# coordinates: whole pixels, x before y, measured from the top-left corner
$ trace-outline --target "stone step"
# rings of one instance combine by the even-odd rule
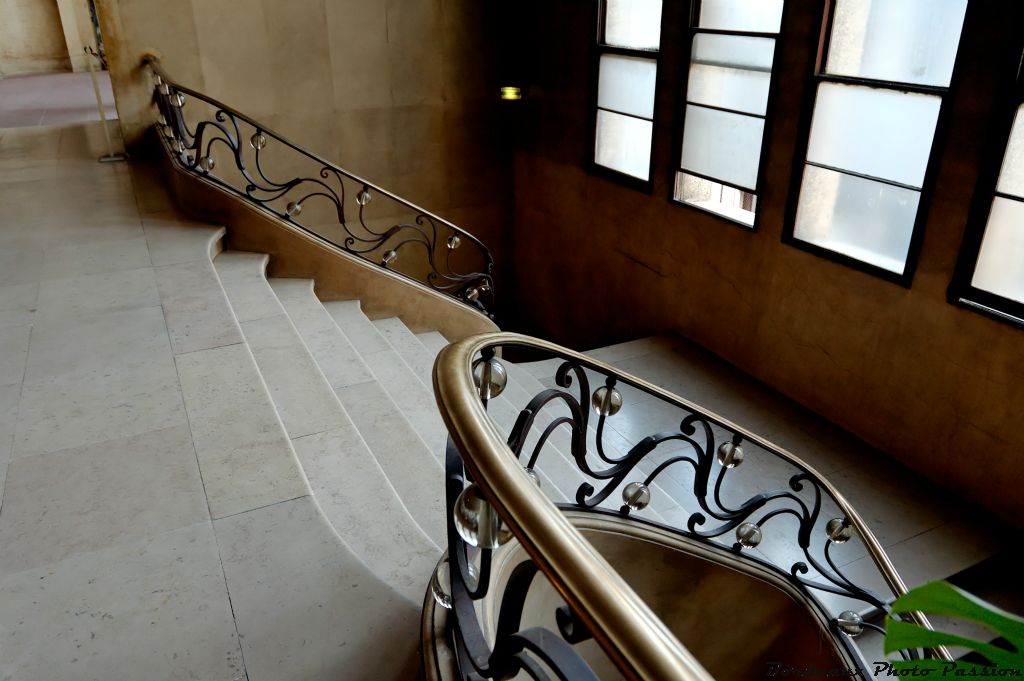
[[[324,306],[351,341],[356,350],[378,381],[437,459],[441,463],[447,440],[447,431],[439,414],[432,392],[403,360],[376,326],[363,314],[359,301],[325,301]]]
[[[317,504],[343,543],[381,580],[413,604],[422,599],[423,574],[429,574],[441,551],[420,529],[368,449],[264,275],[265,259],[250,254],[226,253],[216,260],[217,271],[225,273],[229,301],[240,300],[244,306],[267,313],[276,306],[278,313],[241,322],[241,329],[312,489]],[[367,529],[380,522],[387,524],[396,542],[383,542]]]
[[[435,547],[446,545],[443,494],[443,473],[440,463],[419,437],[396,404],[381,387],[347,335],[315,295],[310,280],[272,279],[272,286],[309,351],[343,408],[347,418],[336,426],[342,430],[349,422],[356,429],[376,464],[376,472],[367,465],[368,478],[359,482],[348,481],[353,492],[364,491],[359,502],[366,506],[360,513],[374,515],[375,503],[383,509],[397,506],[391,492],[397,495],[398,506],[404,507],[408,520],[400,522],[397,518],[385,524],[400,528],[410,519],[418,526]],[[346,440],[342,433],[336,433],[335,447]],[[366,527],[377,525],[380,517],[376,515]],[[373,404],[361,403],[365,398],[371,399]],[[375,536],[366,541],[380,541]],[[348,471],[340,470],[339,474],[348,475]],[[328,487],[339,483],[331,481]]]

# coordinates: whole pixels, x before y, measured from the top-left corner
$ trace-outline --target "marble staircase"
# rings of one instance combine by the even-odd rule
[[[103,680],[320,681],[415,678],[420,614],[430,575],[446,544],[442,465],[446,433],[432,395],[431,364],[448,341],[436,331],[408,328],[397,316],[367,317],[358,301],[319,300],[313,280],[267,278],[267,255],[224,250],[225,230],[181,218],[158,182],[141,167],[98,166],[99,129],[89,126],[0,134],[0,412],[0,679]],[[838,484],[870,522],[910,584],[951,575],[995,553],[999,526],[958,506],[865,446],[676,338],[649,338],[595,350],[591,355],[692,399],[799,453]],[[507,432],[528,400],[553,382],[551,363],[509,364],[509,386],[488,408],[497,425]],[[537,464],[541,488],[554,501],[570,501],[581,480],[562,429]],[[618,450],[678,418],[625,389],[626,405],[607,435]],[[671,488],[687,481],[661,477],[643,517],[680,526],[688,515]],[[864,555],[844,555],[853,576],[871,574]],[[621,503],[614,493],[604,505],[614,510]]]

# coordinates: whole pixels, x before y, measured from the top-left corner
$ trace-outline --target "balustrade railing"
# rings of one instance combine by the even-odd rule
[[[857,646],[863,632],[885,630],[864,616],[867,611],[888,612],[892,596],[905,594],[905,585],[868,526],[835,487],[805,462],[750,432],[656,386],[560,346],[517,334],[499,333],[473,337],[446,347],[434,367],[435,393],[451,436],[447,454],[448,552],[431,585],[438,601],[451,609],[447,620],[463,679],[498,678],[522,669],[535,679],[549,678],[545,669],[564,679],[595,678],[572,644],[592,637],[628,679],[708,679],[707,672],[563,515],[562,510],[584,511],[668,530],[733,565],[748,563],[773,574],[803,601],[842,656],[853,661],[853,673],[868,679],[872,661]],[[557,632],[521,622],[525,594],[539,572],[567,603],[555,613]],[[506,357],[525,351],[551,361],[545,389],[535,395],[504,395],[513,365]],[[493,551],[509,542],[518,542],[530,557],[515,568],[501,594],[488,594]],[[875,572],[872,589],[846,574],[848,565],[866,555]],[[486,599],[493,599],[499,610],[497,631],[489,639],[479,617]],[[947,650],[900,650],[903,659],[950,658]],[[912,613],[915,623],[930,626],[922,614]],[[614,427],[632,409],[627,427]],[[688,584],[678,584],[679,596],[685,600]]]
[[[493,317],[493,259],[485,245],[468,232],[382,188],[351,173],[305,149],[230,106],[170,79],[157,58],[147,55],[145,62],[153,76],[155,102],[159,111],[158,130],[174,162],[182,168],[337,247],[454,298]]]

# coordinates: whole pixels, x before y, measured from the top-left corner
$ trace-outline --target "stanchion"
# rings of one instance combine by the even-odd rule
[[[127,155],[123,153],[115,153],[107,124],[107,119],[105,113],[105,109],[95,72],[94,64],[92,57],[96,55],[87,47],[85,51],[89,58],[87,60],[91,79],[96,99],[103,131],[107,146],[108,153],[97,158],[101,162],[110,162],[123,161],[127,159]]]

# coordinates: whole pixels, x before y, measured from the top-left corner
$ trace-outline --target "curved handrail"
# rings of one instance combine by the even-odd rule
[[[168,146],[177,165],[238,195],[278,217],[333,245],[454,298],[491,317],[494,297],[493,258],[485,245],[476,237],[448,221],[320,157],[230,106],[170,78],[155,55],[146,54],[142,62],[153,72],[154,98],[160,111],[159,127],[164,144]],[[270,178],[272,169],[265,169],[260,160],[272,139],[313,164],[311,176],[280,181]],[[305,201],[326,201],[345,235],[340,242],[297,220]],[[401,205],[414,216],[411,221],[395,223],[385,228],[368,225],[368,205],[376,194]],[[226,147],[243,181],[237,184],[213,173],[215,165],[211,150],[218,143]],[[202,101],[215,109],[214,120],[201,120],[191,128],[182,111],[187,96]],[[454,252],[465,245],[473,250],[474,270],[466,272],[457,271],[452,262]],[[414,248],[424,249],[423,258],[414,262],[418,272],[410,273],[396,269],[401,254]],[[346,217],[346,179],[357,187],[353,200],[356,205],[357,221],[352,224]],[[246,163],[241,123],[253,129],[247,139],[255,161],[250,165]]]
[[[507,443],[488,416],[473,369],[504,348],[515,347],[542,351],[577,366],[613,377],[606,385],[611,389],[617,381],[630,385],[731,432],[737,444],[741,438],[781,458],[803,472],[789,483],[797,491],[802,480],[813,483],[833,499],[859,537],[891,590],[897,597],[907,592],[906,586],[870,528],[845,498],[829,481],[793,454],[775,446],[751,432],[676,395],[587,356],[546,341],[514,333],[491,333],[474,336],[450,345],[439,354],[433,371],[436,398],[451,438],[473,480],[546,577],[578,615],[600,645],[624,674],[631,678],[684,679],[709,679],[707,672],[530,479],[512,446],[516,432]],[[577,494],[576,506],[583,507],[594,489],[585,483]],[[537,412],[544,392],[524,410],[522,420]],[[600,449],[597,454],[610,464],[625,465],[630,455],[608,460]],[[703,517],[683,532],[699,537]],[[931,627],[924,615],[912,612],[911,617],[922,626]],[[564,379],[571,367],[564,364],[559,385],[568,386],[573,381]],[[931,654],[945,660],[951,659],[945,648],[936,648]],[[585,438],[582,455],[573,452],[578,465],[585,466]],[[589,395],[581,395],[579,401],[586,410],[590,405]],[[879,601],[868,592],[857,589],[877,605]],[[794,573],[794,581],[807,585]]]

